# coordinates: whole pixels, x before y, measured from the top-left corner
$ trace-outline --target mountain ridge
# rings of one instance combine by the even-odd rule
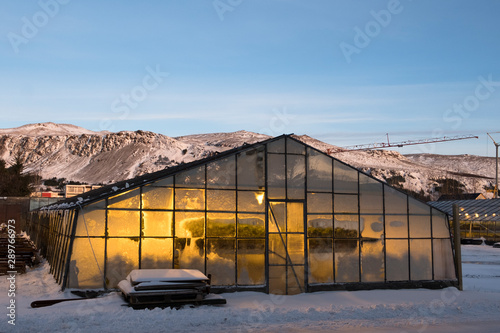
[[[20,156],[25,165],[25,171],[39,173],[45,180],[54,177],[94,184],[108,184],[206,157],[225,150],[269,139],[271,136],[242,130],[238,132],[197,134],[173,137],[148,131],[95,132],[69,124],[39,123],[8,129],[0,129],[0,157],[9,164],[15,156]],[[445,155],[417,154],[403,155],[395,151],[380,150],[362,151],[343,151],[338,147],[321,141],[306,135],[292,135],[297,139],[316,148],[381,180],[386,181],[397,187],[426,195],[435,199],[440,195],[436,190],[440,179],[454,179],[463,184],[465,192],[484,192],[484,186],[490,186],[494,178],[495,158],[470,155]]]

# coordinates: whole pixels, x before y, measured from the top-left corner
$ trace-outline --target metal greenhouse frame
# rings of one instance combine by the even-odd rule
[[[112,288],[133,269],[150,268],[193,268],[212,275],[212,289],[222,291],[249,290],[280,294],[292,294],[325,290],[346,290],[388,288],[440,288],[458,285],[448,218],[446,214],[288,135],[281,136],[226,151],[207,158],[109,185],[31,212],[28,232],[51,265],[51,271],[62,288],[77,288],[81,289]]]

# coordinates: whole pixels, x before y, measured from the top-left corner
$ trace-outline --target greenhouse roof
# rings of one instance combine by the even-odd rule
[[[460,211],[460,221],[481,221],[485,222],[490,221],[500,221],[500,199],[486,199],[484,200],[459,200],[437,201],[427,202],[431,206],[449,214],[451,217],[453,214],[453,204],[458,204]]]

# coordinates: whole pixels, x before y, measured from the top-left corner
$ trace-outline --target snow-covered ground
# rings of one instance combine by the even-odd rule
[[[462,246],[463,259],[464,291],[451,288],[440,290],[384,290],[345,292],[322,292],[289,296],[280,296],[249,292],[226,294],[227,304],[222,306],[185,307],[179,310],[171,309],[135,310],[127,307],[119,294],[114,293],[95,299],[61,303],[48,307],[32,309],[29,304],[34,300],[76,297],[68,291],[62,292],[50,274],[47,263],[16,277],[16,298],[8,297],[9,283],[4,275],[0,282],[0,302],[4,313],[0,318],[0,332],[244,332],[408,332],[500,332],[500,247]],[[7,307],[9,300],[15,298],[16,310],[15,326],[8,324]]]

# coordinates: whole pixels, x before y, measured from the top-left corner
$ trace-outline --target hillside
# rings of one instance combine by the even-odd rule
[[[20,154],[26,166],[26,171],[38,172],[45,180],[54,177],[94,184],[102,183],[107,184],[205,157],[218,151],[222,151],[246,144],[250,144],[267,139],[266,135],[244,131],[229,133],[198,134],[172,138],[164,135],[146,131],[124,131],[115,133],[90,131],[73,125],[45,123],[27,125],[10,129],[0,129],[0,157],[9,163],[15,155]],[[322,151],[332,152],[331,155],[368,173],[379,179],[386,180],[396,186],[436,198],[440,194],[435,192],[435,187],[439,184],[436,180],[448,178],[454,179],[463,184],[465,192],[484,192],[484,186],[490,185],[494,180],[494,158],[467,155],[455,156],[421,154],[404,156],[394,151],[382,151],[384,150],[339,152],[338,147],[328,144],[305,135],[294,137]]]

